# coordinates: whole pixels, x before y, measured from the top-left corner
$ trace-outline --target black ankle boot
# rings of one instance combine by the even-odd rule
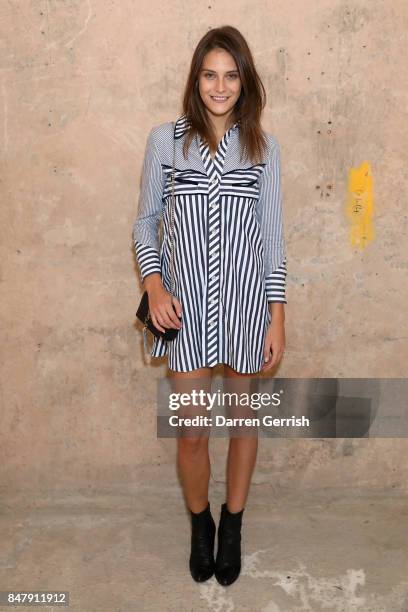
[[[227,502],[221,505],[221,515],[218,530],[218,546],[215,565],[215,576],[220,585],[226,586],[230,585],[238,578],[241,568],[241,533],[242,517],[244,509],[236,513],[230,513],[227,507]]]
[[[208,580],[214,573],[215,568],[214,555],[214,544],[215,540],[216,526],[210,511],[210,502],[207,506],[201,513],[195,513],[190,510],[192,531],[191,534],[191,551],[189,563],[190,571],[194,581],[201,582]]]

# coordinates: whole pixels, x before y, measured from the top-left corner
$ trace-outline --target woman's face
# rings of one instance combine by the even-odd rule
[[[199,91],[203,102],[208,112],[212,118],[216,118],[227,117],[232,111],[240,95],[241,89],[241,82],[237,66],[233,57],[226,51],[222,49],[213,49],[205,55],[199,75],[198,81],[199,85]]]

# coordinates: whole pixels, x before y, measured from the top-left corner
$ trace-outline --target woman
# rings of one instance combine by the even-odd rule
[[[272,135],[261,130],[260,119],[266,100],[264,88],[255,68],[249,47],[240,32],[230,25],[207,31],[194,52],[183,100],[183,113],[174,124],[169,122],[153,127],[149,134],[143,168],[138,214],[133,231],[135,250],[144,285],[148,293],[151,320],[158,329],[177,328],[179,333],[171,343],[155,337],[151,354],[154,358],[168,355],[169,376],[174,389],[191,389],[196,383],[205,389],[210,388],[213,367],[223,363],[225,379],[243,389],[253,374],[270,370],[281,360],[285,345],[284,316],[286,264],[281,205],[279,144]],[[237,580],[241,567],[241,524],[257,452],[257,436],[230,437],[227,473],[228,488],[226,502],[221,505],[217,554],[214,562],[215,523],[211,514],[208,493],[210,466],[207,435],[178,437],[178,465],[191,521],[191,549],[189,565],[192,577],[200,583],[214,575],[224,587]],[[169,211],[174,140],[175,144],[174,274],[175,296],[170,295]],[[158,225],[163,218],[163,243],[159,246]]]

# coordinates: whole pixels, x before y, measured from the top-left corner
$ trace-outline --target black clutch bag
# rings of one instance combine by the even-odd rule
[[[176,328],[167,328],[165,332],[163,332],[155,327],[150,317],[148,298],[148,294],[146,290],[142,296],[140,303],[136,312],[136,316],[144,325],[143,331],[145,340],[146,342],[146,329],[150,330],[153,335],[168,341],[172,341],[177,335],[180,329]],[[174,184],[175,162],[175,139],[173,134],[173,161],[172,184],[172,193],[170,209],[170,257],[171,279],[171,288],[170,293],[174,296],[174,246],[173,242],[174,230]],[[173,121],[173,130],[175,129],[175,125]]]
[[[156,337],[160,337],[167,341],[170,341],[174,339],[179,331],[179,329],[175,328],[169,328],[164,332],[163,332],[155,327],[150,317],[148,301],[148,294],[146,290],[142,296],[142,298],[136,313],[137,318],[144,323],[144,330],[149,329]]]

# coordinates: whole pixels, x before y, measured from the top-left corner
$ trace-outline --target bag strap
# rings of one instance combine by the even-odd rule
[[[170,263],[171,285],[170,293],[174,296],[174,241],[174,211],[175,205],[174,186],[175,164],[175,154],[176,150],[175,141],[175,124],[176,123],[172,122],[173,128],[173,158],[172,181],[172,193],[170,209]]]

